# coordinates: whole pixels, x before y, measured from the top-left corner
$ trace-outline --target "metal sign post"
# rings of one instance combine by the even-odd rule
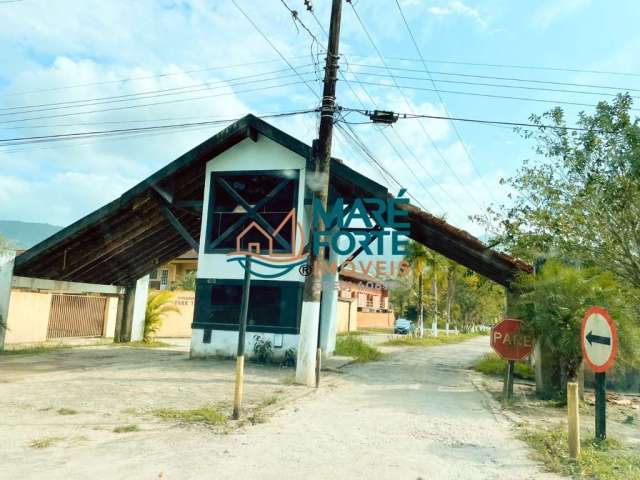
[[[239,329],[236,366],[235,392],[234,396],[233,419],[239,419],[243,394],[243,381],[245,353],[245,337],[247,320],[250,289],[251,271],[251,256],[247,254],[244,267],[245,271],[239,323]]]
[[[585,362],[595,373],[595,433],[596,440],[606,440],[606,372],[614,363],[618,347],[617,329],[613,320],[607,311],[600,307],[592,307],[586,312],[582,322],[581,333],[581,345]]]
[[[531,354],[533,347],[533,340],[531,336],[522,334],[520,330],[522,324],[520,320],[510,319],[505,319],[493,326],[491,330],[490,345],[497,354],[508,362],[505,372],[505,377],[503,389],[503,401],[510,401],[513,395],[513,381],[515,365],[515,361],[521,360]]]

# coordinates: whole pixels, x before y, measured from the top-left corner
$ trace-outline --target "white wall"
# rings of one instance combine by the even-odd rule
[[[238,340],[238,331],[214,330],[211,333],[211,343],[203,343],[204,329],[194,329],[192,332],[192,337],[190,354],[192,358],[202,358],[214,356],[229,357],[235,357],[237,352]],[[246,332],[245,341],[245,354],[248,358],[253,356],[253,349],[256,335],[271,341],[273,346],[277,337],[281,337],[282,341],[282,348],[273,348],[274,358],[279,359],[284,358],[284,353],[288,348],[298,349],[298,335],[288,334],[259,333],[255,332]]]
[[[297,213],[298,221],[307,231],[304,211],[305,173],[306,162],[304,158],[266,137],[259,135],[258,143],[248,138],[209,161],[206,168],[204,200],[198,261],[197,278],[244,279],[244,269],[236,262],[227,262],[228,256],[224,254],[205,254],[205,247],[210,188],[211,172],[297,169],[299,173],[299,179]],[[304,282],[304,278],[295,267],[292,271],[274,280]],[[259,267],[255,265],[251,268],[259,273]]]
[[[149,275],[147,275],[137,280],[135,290],[131,337],[131,341],[139,341],[143,340],[146,311],[149,289]]]
[[[259,135],[257,143],[247,138],[208,162],[206,168],[204,199],[198,260],[197,278],[240,279],[244,279],[244,269],[236,262],[227,262],[228,256],[224,254],[206,254],[205,250],[211,174],[215,172],[269,170],[298,170],[297,220],[303,227],[304,232],[308,230],[304,206],[306,159],[266,137]],[[238,331],[212,330],[211,343],[206,344],[202,342],[204,334],[204,329],[192,329],[191,357],[222,356],[235,356],[237,352]],[[247,356],[251,356],[253,352],[254,336],[259,335],[269,338],[274,343],[275,335],[282,336],[282,348],[273,348],[275,357],[282,357],[287,348],[298,349],[298,335],[285,334],[271,334],[247,332],[245,348]],[[304,282],[305,277],[300,274],[297,267],[290,272],[273,280],[278,281],[291,281]],[[259,268],[255,263],[252,269],[259,272]]]
[[[0,251],[0,317],[4,326],[8,324],[10,298],[11,296],[11,287],[13,272],[15,257],[15,251],[9,250]],[[4,327],[0,326],[0,350],[4,349],[5,335],[6,331]]]

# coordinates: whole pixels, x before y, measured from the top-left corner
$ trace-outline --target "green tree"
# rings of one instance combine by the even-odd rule
[[[438,292],[443,290],[443,286],[446,276],[447,259],[444,257],[430,250],[427,250],[426,264],[427,266],[427,274],[424,280],[426,283],[430,284],[430,293],[431,299],[429,312],[432,316],[432,335],[437,337],[438,331],[438,310],[439,297]]]
[[[551,259],[545,263],[536,276],[523,276],[518,281],[516,287],[521,294],[514,299],[513,310],[516,316],[525,322],[525,328],[541,342],[541,347],[554,361],[545,363],[551,368],[544,373],[551,389],[546,393],[564,397],[567,381],[576,378],[582,359],[580,332],[581,321],[586,310],[591,306],[598,305],[605,307],[611,313],[619,328],[621,343],[620,355],[624,359],[630,359],[635,355],[634,334],[631,328],[634,316],[633,307],[621,293],[620,284],[611,272],[605,272],[596,267],[588,268],[577,268],[567,265],[556,259]]]
[[[157,331],[160,327],[165,318],[167,313],[172,312],[179,313],[179,309],[174,303],[175,294],[170,291],[153,291],[149,293],[145,315],[145,319],[143,337],[143,341],[147,343],[152,341]]]
[[[177,281],[173,287],[174,289],[191,291],[195,291],[196,287],[196,272],[197,271],[193,270],[186,273],[181,280]]]
[[[390,281],[389,302],[396,315],[400,317],[406,318],[409,310],[412,305],[415,306],[414,282],[410,275],[404,275],[393,279]]]
[[[562,109],[556,108],[540,116],[531,116],[532,122],[539,126],[535,131],[521,131],[522,136],[535,142],[535,152],[545,159],[540,162],[526,162],[516,175],[503,181],[515,192],[510,206],[493,207],[478,221],[501,226],[501,231],[495,241],[512,253],[532,261],[541,256],[562,256],[587,266],[596,265],[613,272],[632,287],[637,299],[640,286],[640,147],[640,120],[631,116],[632,98],[628,95],[619,95],[612,103],[600,102],[592,116],[581,112],[577,124],[582,130],[568,129]]]
[[[404,259],[411,265],[413,277],[417,284],[417,296],[418,300],[417,304],[418,316],[418,324],[419,336],[423,338],[424,332],[424,270],[430,255],[428,249],[423,245],[410,239],[405,251],[406,253]]]

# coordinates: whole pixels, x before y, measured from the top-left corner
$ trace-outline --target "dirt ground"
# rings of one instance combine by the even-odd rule
[[[607,397],[607,435],[620,441],[634,449],[640,451],[640,396],[632,394],[626,395],[608,392]],[[551,429],[556,426],[566,424],[567,420],[566,406],[554,406],[554,402],[538,400],[535,396],[535,387],[526,383],[514,384],[515,401],[508,409],[509,413],[513,413],[512,422],[525,422],[531,425]],[[595,400],[593,391],[587,390],[585,394],[584,402],[580,407],[581,438],[593,438],[595,434]],[[502,393],[502,380],[492,377],[483,377],[481,381],[482,388],[486,389],[496,398],[500,398]]]
[[[479,377],[467,368],[490,348],[485,336],[461,344],[393,351],[380,362],[350,365],[335,373],[325,373],[320,390],[289,385],[293,370],[248,365],[245,387],[248,411],[265,404],[265,423],[230,424],[222,429],[163,420],[151,414],[156,408],[196,408],[216,404],[228,413],[233,393],[233,361],[189,360],[184,347],[165,349],[138,349],[110,346],[73,348],[45,354],[0,357],[0,407],[3,413],[0,429],[0,478],[17,479],[203,479],[362,478],[373,479],[555,479],[529,460],[525,445],[514,439],[513,426],[489,395],[475,386]],[[113,428],[136,424],[141,431],[115,433]]]

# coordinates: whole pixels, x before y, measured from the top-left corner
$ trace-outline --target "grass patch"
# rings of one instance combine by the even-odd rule
[[[345,332],[341,332],[336,335],[339,337],[358,336],[362,335],[366,332],[360,331],[349,331]]]
[[[395,328],[391,327],[366,327],[368,328],[364,328],[361,332],[366,334],[367,333],[373,333],[375,334],[380,333],[389,334],[393,334]]]
[[[60,415],[74,415],[78,414],[78,411],[70,408],[63,407],[58,409],[57,412]]]
[[[0,356],[21,355],[28,355],[50,353],[59,351],[65,349],[72,348],[74,345],[55,344],[57,345],[45,345],[31,346],[11,348],[0,351]]]
[[[140,430],[139,426],[137,425],[124,425],[122,426],[118,426],[113,429],[114,434],[115,433],[122,433],[139,432]]]
[[[479,360],[474,367],[475,371],[488,375],[503,376],[506,368],[507,361],[501,358],[496,353],[488,353]],[[535,374],[533,369],[527,362],[516,362],[515,364],[514,377],[529,380],[535,380]]]
[[[36,449],[43,449],[48,448],[52,446],[56,443],[63,439],[59,437],[42,437],[29,442],[28,447]]]
[[[381,359],[383,355],[381,351],[376,348],[365,343],[359,338],[353,336],[337,337],[335,350],[334,352],[336,355],[353,357],[358,362],[364,362],[375,361]]]
[[[162,348],[171,347],[172,345],[168,343],[156,340],[147,342],[141,341],[136,341],[113,344],[119,346],[129,347],[136,348]]]
[[[577,479],[620,480],[640,479],[640,453],[625,448],[618,442],[611,439],[598,443],[588,439],[581,440],[581,455],[578,460],[574,460],[569,457],[567,435],[564,429],[559,428],[554,430],[524,429],[518,437],[534,449],[533,458],[544,463],[545,467],[550,471],[570,476]]]
[[[197,424],[202,424],[212,426],[220,426],[226,424],[228,420],[227,416],[221,413],[219,409],[213,406],[184,410],[172,409],[157,409],[152,412],[155,416],[164,420],[180,422],[180,423]]]
[[[278,400],[278,397],[274,395],[266,398],[262,400],[259,404],[259,408],[265,408],[272,405],[276,404]]]
[[[459,343],[481,335],[476,333],[466,333],[464,334],[440,335],[436,337],[430,336],[426,336],[422,338],[410,335],[406,335],[386,341],[383,345],[390,346],[402,346],[417,347],[421,346],[423,347]]]
[[[295,374],[289,374],[284,377],[279,381],[281,384],[289,386],[294,384],[295,382]]]

